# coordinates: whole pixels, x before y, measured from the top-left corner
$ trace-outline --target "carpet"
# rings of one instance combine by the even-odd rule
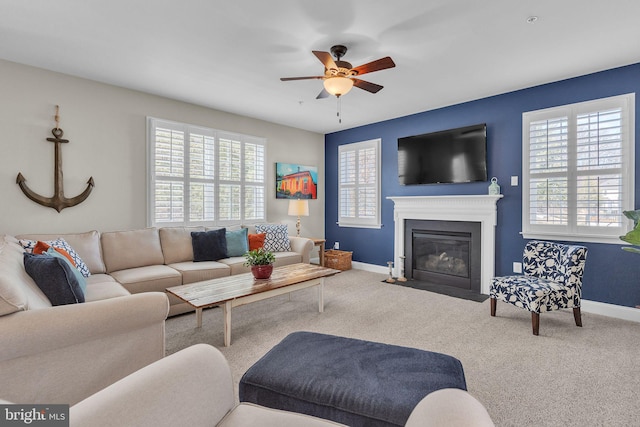
[[[166,323],[166,345],[168,354],[201,341],[218,347],[229,361],[236,388],[242,374],[265,353],[290,333],[296,331],[311,331],[417,348],[452,355],[462,362],[469,392],[482,402],[497,426],[623,426],[638,425],[637,407],[640,400],[640,324],[583,312],[583,328],[576,327],[570,310],[542,314],[540,318],[540,336],[532,336],[530,312],[499,302],[496,317],[490,317],[489,301],[480,303],[407,287],[382,283],[386,275],[350,269],[325,280],[325,313],[317,312],[317,292],[313,288],[291,293],[291,300],[285,295],[236,308],[233,312],[231,346],[224,348],[222,309],[204,310],[202,328],[196,329],[194,313],[169,318]]]

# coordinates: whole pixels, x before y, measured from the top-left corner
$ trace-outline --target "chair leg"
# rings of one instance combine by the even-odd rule
[[[580,307],[574,307],[573,310],[574,317],[576,325],[576,326],[581,327],[582,327],[581,314]]]
[[[532,316],[532,323],[533,335],[539,336],[539,313],[532,312],[531,314]]]
[[[496,308],[497,302],[496,298],[491,297],[490,300],[490,304],[491,316],[494,317],[496,316]]]

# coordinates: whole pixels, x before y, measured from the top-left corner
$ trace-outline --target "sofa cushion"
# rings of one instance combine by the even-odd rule
[[[159,229],[159,233],[163,255],[164,255],[164,263],[168,265],[169,264],[194,260],[191,232],[205,231],[204,227],[164,227]]]
[[[102,252],[99,232],[94,230],[89,232],[77,233],[53,234],[26,234],[15,236],[19,239],[24,239],[36,241],[51,241],[62,238],[76,251],[88,268],[91,274],[105,273],[106,269],[102,257]]]
[[[233,275],[251,272],[251,267],[244,265],[246,258],[244,257],[230,257],[223,259],[219,260],[219,262],[224,264],[228,266],[230,270],[230,274]]]
[[[110,274],[131,293],[150,292],[164,292],[167,287],[182,285],[182,278],[179,272],[169,266],[163,265],[153,265],[134,268],[111,272]]]
[[[161,247],[158,229],[154,228],[145,228],[136,230],[126,231],[106,232],[101,234],[102,249],[107,272],[109,273],[134,268],[164,264],[164,259]]]
[[[227,255],[228,257],[232,257],[243,256],[248,250],[248,231],[245,227],[241,229],[232,231],[226,230]]]
[[[289,241],[287,226],[286,224],[257,224],[256,229],[257,233],[266,233],[264,245],[265,250],[274,252],[289,251],[291,250],[290,239]]]
[[[194,258],[193,256],[193,262],[212,261],[216,261],[227,257],[226,229],[224,228],[201,232],[191,232]]]
[[[229,276],[231,273],[230,267],[222,263],[227,259],[216,261],[192,262],[175,263],[168,266],[178,271],[182,276],[182,284],[186,284]]]
[[[131,293],[127,290],[111,276],[107,274],[93,274],[88,278],[86,278],[87,284],[87,289],[85,293],[85,302],[96,301],[117,297],[130,295]]]
[[[274,267],[278,267],[302,262],[302,255],[297,252],[288,251],[290,252],[275,252],[274,254],[275,258]]]
[[[68,261],[47,254],[37,255],[28,253],[24,253],[24,265],[27,272],[33,279],[54,306],[78,303],[85,302],[85,297]]]
[[[264,242],[266,237],[266,233],[260,233],[254,234],[250,233],[248,234],[249,250],[253,250],[261,248],[265,247],[264,246]]]

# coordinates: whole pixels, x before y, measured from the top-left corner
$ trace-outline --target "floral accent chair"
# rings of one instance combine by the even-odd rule
[[[533,334],[539,335],[539,313],[572,307],[576,326],[582,326],[580,310],[582,278],[588,249],[583,246],[568,245],[545,241],[530,241],[525,246],[523,257],[523,265],[524,275],[518,275],[498,277],[493,278],[490,289],[491,316],[495,316],[497,299],[531,311]]]

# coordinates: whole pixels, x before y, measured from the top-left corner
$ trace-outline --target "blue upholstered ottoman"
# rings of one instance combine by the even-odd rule
[[[253,403],[268,407],[307,414],[353,426],[404,426],[411,412],[421,399],[433,391],[444,388],[467,389],[462,365],[458,359],[443,354],[403,347],[310,332],[296,332],[287,336],[249,369],[242,378],[239,385],[240,401]]]

